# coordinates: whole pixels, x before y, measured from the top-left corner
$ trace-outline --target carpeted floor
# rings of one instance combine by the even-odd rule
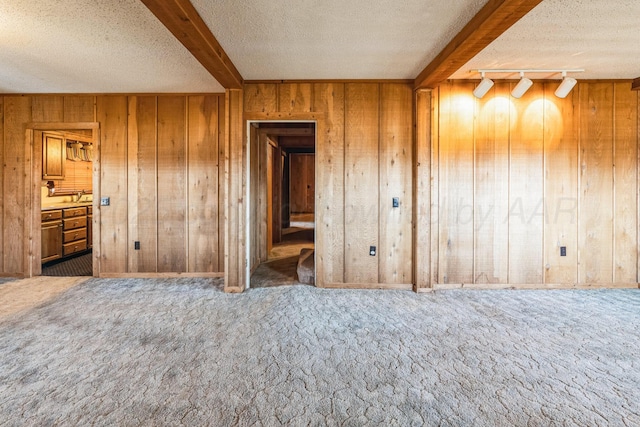
[[[188,279],[90,279],[43,305],[0,321],[0,426],[44,425],[242,425],[525,426],[640,426],[640,290],[566,291],[440,291],[426,295],[403,291],[325,290],[307,286],[289,286],[248,290],[243,294],[223,294],[220,280]]]
[[[64,260],[57,262],[53,262],[43,265],[42,270],[42,276],[58,276],[62,277],[79,276],[92,276],[93,274],[92,262],[93,262],[92,253],[89,253]]]

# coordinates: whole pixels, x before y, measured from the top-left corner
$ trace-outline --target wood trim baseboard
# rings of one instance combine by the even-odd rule
[[[425,292],[441,290],[467,289],[472,290],[539,290],[572,289],[582,290],[593,289],[636,289],[640,288],[639,283],[618,283],[596,284],[559,283],[549,284],[461,284],[434,284],[432,288],[421,288],[417,292]],[[429,289],[429,291],[421,290],[423,289]]]
[[[217,272],[215,273],[183,273],[168,272],[164,273],[102,273],[97,277],[102,278],[147,278],[151,279],[164,278],[224,278],[224,273]]]
[[[332,289],[362,289],[385,290],[413,290],[413,284],[387,284],[379,283],[375,284],[369,283],[326,283],[321,287]]]

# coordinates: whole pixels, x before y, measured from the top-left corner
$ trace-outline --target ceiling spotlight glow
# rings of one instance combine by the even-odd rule
[[[555,95],[559,98],[565,98],[570,92],[578,81],[574,78],[566,76],[566,72],[563,72],[563,77],[562,81],[556,90]]]
[[[529,79],[525,77],[524,76],[524,72],[520,72],[521,78],[517,85],[512,89],[511,95],[515,98],[521,98],[532,85],[534,83]]]
[[[476,88],[474,89],[473,94],[476,98],[481,98],[493,87],[494,83],[491,79],[485,77],[484,73],[481,73],[482,78],[480,82]]]

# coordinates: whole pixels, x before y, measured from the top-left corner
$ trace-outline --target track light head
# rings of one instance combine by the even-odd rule
[[[578,81],[574,78],[566,76],[566,72],[563,72],[563,77],[562,81],[556,90],[555,95],[559,98],[565,98],[570,92]]]
[[[494,82],[490,79],[485,77],[484,73],[482,73],[481,72],[482,78],[480,82],[476,88],[474,89],[473,94],[476,98],[482,98],[491,88],[494,84]]]
[[[500,73],[505,74],[516,73],[520,73],[521,78],[517,85],[512,90],[511,95],[515,98],[521,98],[532,85],[532,81],[528,78],[524,77],[524,73],[535,74],[557,74],[562,73],[562,81],[554,94],[560,98],[565,98],[577,83],[576,79],[571,77],[567,77],[567,73],[580,73],[586,71],[583,69],[495,69],[475,69],[470,72],[476,72],[481,74],[482,79],[476,88],[474,89],[473,94],[478,98],[482,98],[489,90],[493,85],[493,81],[485,77],[485,73]]]
[[[520,72],[521,78],[517,85],[512,90],[511,94],[513,97],[518,99],[521,98],[532,85],[534,83],[529,79],[525,77],[524,76],[524,72]]]

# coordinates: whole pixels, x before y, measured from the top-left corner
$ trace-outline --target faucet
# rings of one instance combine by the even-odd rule
[[[80,202],[80,200],[85,193],[85,190],[80,190],[82,191],[79,191],[75,194],[77,198],[76,201],[76,202]]]

